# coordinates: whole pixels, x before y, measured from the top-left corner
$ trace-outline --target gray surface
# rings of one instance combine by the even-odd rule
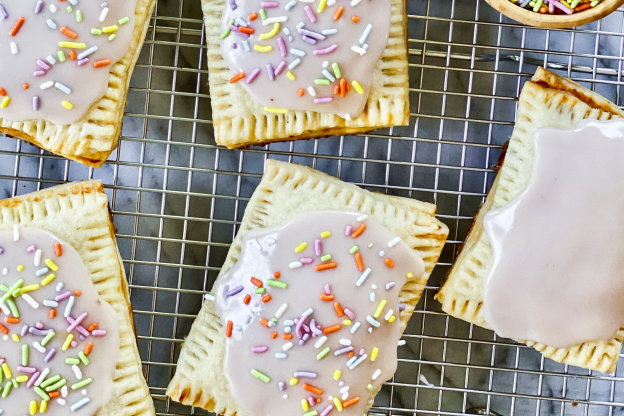
[[[144,367],[159,413],[163,415],[207,414],[163,399],[182,342],[201,304],[203,290],[210,287],[226,254],[247,201],[259,181],[266,157],[306,164],[372,190],[434,202],[439,205],[439,216],[451,229],[449,241],[408,330],[407,345],[400,349],[401,361],[397,375],[380,396],[371,414],[395,415],[462,414],[476,407],[504,415],[599,415],[624,414],[623,371],[607,375],[556,364],[531,349],[495,337],[493,333],[443,315],[433,298],[470,227],[471,219],[495,176],[491,169],[511,131],[518,91],[539,63],[550,66],[623,105],[620,95],[623,44],[623,13],[619,11],[599,23],[576,30],[550,31],[524,28],[502,18],[481,0],[409,0],[410,30],[411,126],[381,130],[367,136],[354,136],[271,145],[242,152],[217,148],[212,137],[204,41],[198,0],[161,0],[132,83],[120,147],[103,168],[95,170],[43,153],[31,146],[8,138],[0,141],[0,197],[22,194],[65,181],[93,178],[104,179],[119,232],[118,239],[130,283]]]

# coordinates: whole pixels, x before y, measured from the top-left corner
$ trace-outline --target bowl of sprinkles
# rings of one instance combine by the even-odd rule
[[[545,28],[569,28],[583,25],[600,19],[611,13],[624,3],[624,0],[486,0],[491,6],[511,19],[531,26]]]

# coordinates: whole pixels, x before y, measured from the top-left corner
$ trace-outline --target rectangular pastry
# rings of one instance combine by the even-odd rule
[[[254,0],[202,0],[207,37],[209,77],[213,124],[217,143],[232,149],[275,141],[359,133],[388,126],[409,124],[409,105],[406,4],[404,0],[386,0],[374,2],[355,1],[339,6],[335,0],[321,0],[317,3],[289,1],[262,2]]]
[[[73,0],[59,5],[38,0],[3,3],[0,9],[0,132],[25,140],[51,152],[94,167],[100,167],[117,145],[130,78],[139,55],[156,0],[114,0],[106,2],[88,2],[84,0]]]
[[[276,306],[282,303],[278,298],[281,289],[296,290],[297,282],[313,280],[317,286],[325,283],[321,276],[329,276],[331,283],[326,284],[320,299],[328,302],[330,311],[323,318],[322,305],[303,314],[315,318],[309,323],[311,331],[321,331],[318,326],[323,319],[326,325],[321,332],[327,335],[340,330],[338,337],[366,336],[384,328],[398,315],[400,320],[394,334],[398,338],[405,328],[440,254],[449,229],[435,218],[436,206],[419,201],[369,192],[304,166],[268,160],[263,178],[247,206],[240,229],[231,247],[217,282],[216,300],[232,297],[236,304],[256,302],[238,288],[227,287],[226,275],[236,270],[247,247],[251,247],[251,254],[261,252],[273,241],[283,244],[287,236],[275,237],[273,230],[295,224],[307,231],[312,228],[324,227],[322,215],[332,212],[336,215],[351,215],[355,225],[346,227],[345,231],[325,231],[318,233],[316,243],[298,243],[293,252],[305,256],[283,268],[282,273],[276,272],[266,282],[267,294],[262,295],[262,302],[272,302]],[[224,327],[212,301],[206,301],[185,341],[177,366],[177,370],[167,390],[167,395],[176,401],[226,415],[249,415],[249,406],[244,406],[233,397],[233,392],[225,374],[226,338],[241,330],[229,320]],[[330,383],[326,375],[313,373],[300,358],[292,358],[290,364],[303,365],[307,371],[300,372],[301,382],[291,378],[289,387],[276,378],[269,387],[274,394],[278,394],[276,405],[283,403],[277,385],[286,395],[294,393],[304,380],[303,388],[312,393],[315,400],[301,404],[312,413],[328,414],[335,405],[339,410],[352,404],[357,410],[370,408],[383,380],[377,378],[383,373],[384,380],[393,375],[392,367],[371,371],[375,385],[369,383],[370,399],[361,401],[357,391],[345,392],[342,398],[328,396],[329,390],[323,391],[320,383]],[[311,337],[300,333],[306,318],[302,318],[296,329],[284,329],[283,335],[271,334],[281,348],[279,354],[265,346],[254,347],[252,352],[263,353],[267,360],[286,358],[286,351],[296,357],[307,339],[317,348],[316,360],[332,360],[344,353],[354,354],[352,341],[340,340],[344,348],[338,350],[336,338],[329,341],[318,332]],[[401,268],[401,260],[395,250],[399,248],[422,260],[422,273],[409,274],[396,284],[389,282],[379,288],[376,300],[374,294],[377,287],[372,276],[385,276],[370,269],[376,261],[384,263],[388,274]],[[333,371],[333,380],[347,380],[355,375],[351,371],[370,356],[370,364],[377,359],[377,349],[362,348],[341,371]],[[370,240],[355,240],[362,233],[374,232],[373,224],[365,225],[368,220],[374,220],[385,228],[385,233],[396,236],[380,245],[366,244]],[[290,316],[298,309],[307,307],[302,304],[290,305],[287,313],[283,304],[276,313],[278,318],[261,324],[283,331],[280,317]],[[352,311],[346,309],[356,305],[356,293],[366,295],[365,303],[379,309],[366,318],[354,306]],[[338,250],[329,246],[335,234],[358,244],[349,250]],[[316,274],[316,279],[298,279],[296,273],[307,268],[312,273],[330,273],[322,275]],[[269,377],[258,370],[253,370],[251,382],[269,381]],[[266,273],[262,273],[251,279],[255,286],[261,286],[255,293],[264,293],[261,280],[266,278]],[[399,303],[398,309],[391,309],[392,301],[388,296],[394,288]],[[328,325],[331,319],[336,320],[331,304],[334,300],[335,313],[346,320],[340,324]],[[350,295],[341,295],[339,289],[344,284],[352,287]],[[392,352],[379,346],[379,357],[392,357]],[[250,359],[234,354],[240,364],[249,365]],[[280,338],[296,340],[294,333],[301,341],[295,347]],[[239,264],[261,264],[262,261],[247,260]],[[387,364],[396,366],[396,339],[394,339],[394,362]],[[312,256],[324,262],[314,266]],[[276,414],[265,409],[257,414]],[[271,367],[264,371],[275,374],[275,368]],[[276,404],[269,400],[261,401],[265,405]],[[331,257],[326,255],[323,247],[332,252]],[[288,261],[285,257],[278,256],[283,264]],[[355,278],[349,277],[356,265]],[[304,239],[302,235],[295,233],[295,239]],[[258,337],[252,335],[249,339],[261,341]],[[249,246],[245,237],[253,238]],[[345,259],[353,256],[355,252],[355,261]],[[281,362],[269,361],[278,367]],[[318,299],[315,289],[312,298]],[[256,330],[265,331],[258,324]],[[331,274],[332,269],[338,270],[337,274]],[[330,353],[330,347],[337,349]]]
[[[525,190],[531,176],[534,157],[533,136],[538,129],[549,127],[561,129],[573,129],[583,120],[607,120],[624,116],[624,112],[615,104],[570,80],[539,68],[530,81],[525,83],[520,95],[515,127],[504,154],[504,160],[493,185],[475,220],[461,252],[444,285],[436,296],[446,313],[477,325],[488,328],[483,311],[483,294],[486,280],[493,261],[492,245],[483,231],[484,216],[491,210],[505,206]],[[605,372],[615,371],[624,337],[624,328],[620,328],[611,340],[585,342],[564,349],[533,342],[524,342],[548,358],[563,363]]]
[[[115,239],[115,231],[108,208],[108,201],[101,182],[92,180],[65,184],[29,194],[0,201],[0,363],[0,413],[44,414],[52,416],[71,415],[151,416],[156,413],[143,375],[135,335],[124,270]]]

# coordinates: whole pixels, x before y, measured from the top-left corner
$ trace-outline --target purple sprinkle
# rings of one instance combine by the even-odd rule
[[[95,329],[97,330],[93,330],[91,334],[96,337],[106,336],[107,332],[106,330],[99,329]]]
[[[28,332],[34,335],[39,336],[45,336],[51,332],[53,331],[51,329],[43,330],[36,328],[30,327],[28,330]]]
[[[80,335],[79,338],[82,342],[83,341],[87,338],[83,335]]]
[[[268,346],[264,345],[260,345],[256,346],[253,346],[252,348],[252,352],[255,353],[263,353],[267,351],[268,351]]]
[[[88,57],[84,57],[86,58],[81,59],[76,62],[78,66],[82,66],[88,63],[89,62],[89,58]]]
[[[303,35],[302,38],[306,43],[314,45],[317,43],[317,40],[313,38],[306,35]]]
[[[44,360],[45,363],[47,363],[53,359],[56,353],[56,349],[54,348],[52,348],[45,357]]]
[[[34,12],[35,14],[39,14],[42,11],[44,4],[43,0],[39,0],[36,5],[35,8]]]
[[[103,2],[102,4],[101,2],[101,8],[103,9],[107,7],[108,7],[108,6],[107,2]]]
[[[302,342],[306,342],[310,337],[310,334],[309,333],[305,333],[303,336],[302,340],[304,341]]]
[[[349,346],[342,348],[335,351],[333,355],[338,356],[349,352],[354,350],[354,347],[352,346]]]
[[[235,1],[236,0],[229,0],[229,3],[231,10],[235,10],[237,9],[237,5]]]
[[[311,264],[313,261],[313,259],[309,257],[302,257],[300,260],[301,263],[304,264]]]
[[[237,49],[238,46],[236,42],[234,42],[231,44],[231,48],[233,49]]]
[[[0,248],[0,255],[3,254],[4,254],[4,250],[1,246]]]
[[[305,378],[316,379],[318,374],[310,371],[295,371],[294,373],[294,377],[299,378]]]
[[[20,372],[24,373],[33,374],[37,372],[37,370],[35,367],[25,366],[17,366],[17,370]]]
[[[20,335],[22,337],[24,337],[28,332],[29,327],[28,325],[24,325],[21,330]]]
[[[404,303],[400,303],[399,302],[398,307],[399,312],[403,312],[401,311],[405,310],[405,305]]]
[[[316,23],[317,21],[317,19],[312,10],[309,6],[306,5],[304,8],[306,14],[309,19],[312,23]]]
[[[333,410],[333,406],[332,405],[328,405],[320,414],[320,416],[326,416]]]
[[[0,2],[0,19],[1,17],[3,21],[4,20],[8,18],[8,14],[6,10],[2,4]]]
[[[229,25],[229,28],[236,33],[246,39],[247,39],[251,36],[248,34],[240,31],[238,26],[233,25]]]
[[[340,380],[339,383],[339,387],[344,387],[345,383],[343,380]],[[353,361],[355,361],[354,359]]]
[[[270,80],[273,81],[275,78],[273,66],[269,63],[266,67],[267,68],[267,72]]]
[[[392,289],[395,285],[395,282],[393,281],[391,282],[390,282],[385,285],[385,289],[388,290]]]
[[[28,387],[26,388],[32,388],[40,375],[40,372],[38,371],[34,373],[34,374],[28,382],[26,386]]]
[[[318,104],[329,103],[333,101],[333,97],[320,97],[314,99],[314,103]]]
[[[33,99],[33,109],[34,111],[38,111],[40,108],[40,100],[39,96],[34,96]]]
[[[352,227],[351,225],[347,225],[345,228],[345,235],[348,236],[352,234]]]
[[[33,72],[33,76],[37,77],[41,77],[47,74],[46,73],[46,72],[42,70],[38,70]]]
[[[311,331],[312,329],[313,336],[318,336],[322,335],[322,332],[317,325],[314,319],[311,319],[310,325]]]
[[[51,66],[45,62],[40,59],[39,58],[36,62],[39,67],[47,71],[51,69]]]
[[[287,64],[285,61],[281,61],[279,65],[277,67],[275,71],[275,75],[278,76],[282,73],[282,71],[286,68]]]
[[[325,40],[326,36],[316,32],[308,30],[304,28],[300,28],[299,30],[298,28],[298,33],[309,37],[318,40]]]
[[[356,316],[355,315],[349,308],[344,308],[343,311],[349,318],[351,321],[355,321]]]
[[[225,296],[229,298],[240,293],[244,290],[244,287],[241,285],[238,286],[225,292]]]
[[[317,256],[321,256],[322,252],[322,243],[320,239],[316,239],[315,242],[315,253]]]
[[[314,55],[323,55],[331,53],[335,51],[338,47],[337,43],[332,45],[326,48],[320,49],[315,49],[313,52]]]
[[[285,57],[289,54],[288,53],[285,42],[282,37],[278,37],[277,40],[278,45],[280,50],[281,57]]]
[[[34,253],[36,250],[36,246],[34,245],[32,245],[28,247],[26,251],[29,253]]]
[[[251,84],[257,77],[261,72],[260,68],[256,67],[246,79],[246,83],[249,84]]]
[[[278,386],[280,391],[284,391],[286,387],[284,382],[279,381]]]

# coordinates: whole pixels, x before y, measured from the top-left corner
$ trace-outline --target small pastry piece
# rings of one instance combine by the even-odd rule
[[[534,150],[533,135],[538,129],[546,127],[569,129],[575,128],[582,120],[607,120],[624,116],[623,112],[613,103],[571,81],[540,68],[531,80],[525,84],[520,96],[516,124],[505,154],[503,164],[485,203],[476,217],[471,231],[459,256],[444,285],[436,297],[442,304],[443,310],[451,315],[484,327],[489,327],[484,317],[483,298],[485,283],[494,259],[491,245],[483,229],[484,216],[491,210],[506,206],[526,189],[532,174]],[[585,342],[567,348],[558,348],[534,342],[525,342],[547,357],[559,362],[610,373],[615,370],[624,336],[624,329],[619,329],[611,340]]]
[[[142,376],[140,358],[137,350],[124,273],[115,240],[106,196],[99,181],[87,181],[63,185],[0,202],[0,372],[0,413],[39,414],[58,416],[70,414],[90,416],[119,415],[123,416],[154,415],[154,409],[145,380]]]
[[[307,380],[304,373],[293,388],[290,384],[290,380],[272,379],[271,389],[267,389],[267,394],[278,394],[275,399],[278,405],[282,400],[281,395],[285,393],[297,397],[307,390],[314,398],[314,409],[320,414],[331,405],[335,407],[350,403],[359,415],[371,406],[374,394],[370,394],[370,400],[363,399],[364,393],[355,399],[362,391],[356,387],[360,384],[365,387],[364,394],[370,392],[368,384],[372,385],[372,392],[376,393],[380,387],[381,379],[392,374],[395,363],[385,361],[388,357],[393,361],[395,351],[378,349],[376,361],[387,364],[373,380],[376,371],[367,372],[375,362],[368,361],[362,368],[365,373],[355,372],[357,359],[362,359],[358,366],[375,354],[366,340],[370,326],[374,338],[375,331],[387,332],[389,341],[379,341],[380,345],[396,349],[396,339],[404,329],[423,291],[428,278],[439,256],[448,232],[447,227],[435,219],[435,206],[414,200],[383,195],[369,192],[306,167],[268,160],[264,177],[247,207],[240,230],[229,252],[217,285],[217,294],[232,293],[239,289],[232,282],[240,277],[240,271],[246,261],[242,262],[241,251],[246,241],[245,250],[257,249],[253,236],[264,250],[272,250],[269,246],[263,247],[271,241],[271,230],[282,227],[292,221],[290,226],[301,227],[293,232],[300,235],[305,230],[315,233],[315,238],[308,241],[306,247],[300,242],[282,258],[278,255],[269,262],[251,261],[253,267],[263,268],[270,264],[272,280],[267,273],[255,277],[266,290],[266,294],[250,294],[249,302],[260,302],[266,308],[268,326],[272,326],[272,318],[282,307],[280,288],[273,289],[273,285],[282,283],[291,284],[297,293],[305,292],[306,287],[293,279],[307,272],[296,268],[301,264],[301,269],[308,266],[320,279],[312,283],[305,299],[334,298],[328,305],[318,307],[310,317],[315,319],[314,324],[310,320],[302,321],[299,330],[296,325],[289,330],[294,340],[286,340],[289,333],[284,328],[282,320],[276,325],[277,337],[282,337],[278,343],[266,344],[270,349],[270,367],[256,368],[251,382],[261,382],[264,375],[279,374],[281,378],[287,373],[298,371],[315,371],[309,368],[293,368],[304,361],[296,360],[285,360],[283,364],[274,355],[280,352],[309,357],[309,348],[315,349],[315,345],[306,345],[307,350],[294,345],[283,352],[283,344],[299,342],[298,331],[308,331],[303,324],[311,331],[318,329],[326,331],[327,345],[317,351],[319,361],[327,358],[327,363],[336,364],[341,361],[341,376],[334,380],[335,368],[330,373],[318,372],[316,380]],[[186,340],[178,362],[177,371],[168,388],[167,395],[177,401],[227,415],[250,415],[249,401],[239,403],[236,399],[238,386],[232,391],[224,372],[224,362],[226,358],[226,336],[231,333],[232,337],[241,337],[231,317],[238,309],[233,308],[223,312],[224,326],[216,312],[214,302],[206,301]],[[372,269],[395,270],[402,275],[412,263],[404,261],[410,257],[418,260],[418,256],[424,261],[424,273],[419,277],[406,275],[395,279],[395,286],[391,284],[392,278],[376,273],[372,279]],[[340,361],[338,353],[341,338],[347,343],[362,345],[365,351],[353,350],[355,359],[348,364],[355,369],[350,370],[346,360]],[[320,220],[317,211],[332,211],[340,217],[340,227],[335,224],[329,229],[316,233]],[[282,318],[307,313],[301,309],[305,302],[290,304],[281,314]],[[370,219],[371,235],[382,236],[369,248],[367,237],[367,219]],[[343,398],[346,391],[340,392],[340,380],[354,384],[347,397]],[[397,293],[391,292],[397,289],[406,281],[398,293],[398,302],[406,308],[397,314],[400,306],[394,306]],[[353,253],[341,252],[350,238],[353,242]],[[400,319],[400,327],[391,326],[392,315]],[[360,287],[367,295],[363,298],[353,296]],[[326,401],[329,394],[335,394],[339,403]],[[332,356],[328,358],[321,353],[330,345]],[[319,343],[322,338],[308,335],[309,342]],[[336,315],[350,306],[354,308],[340,318]],[[279,393],[279,381],[284,381],[286,392]],[[245,303],[246,296],[237,296],[235,302]],[[350,223],[349,237],[346,236],[345,221]],[[386,305],[381,306],[387,288],[389,294],[386,298]],[[285,240],[276,237],[276,248]],[[412,248],[417,256],[411,256],[406,247]],[[253,317],[254,324],[261,321],[262,316]],[[330,235],[338,233],[343,235],[332,240]],[[269,414],[272,410],[266,407],[261,414]],[[352,288],[353,293],[345,293],[344,287]],[[308,258],[313,259],[313,264],[307,266]],[[351,334],[359,321],[361,326]],[[316,397],[322,398],[322,403],[316,403]],[[393,257],[397,252],[406,257]],[[375,293],[375,300],[371,301],[371,292]],[[296,403],[301,412],[302,401]],[[367,278],[366,270],[369,266],[371,271]],[[406,243],[397,248],[401,239]],[[344,273],[338,273],[338,268],[343,268]],[[304,222],[307,214],[310,224]],[[254,327],[253,331],[267,329]],[[381,359],[381,353],[390,355]],[[361,255],[360,261],[356,256],[359,251]],[[350,318],[349,313],[354,313],[354,319]],[[380,307],[379,318],[375,318]],[[354,381],[355,376],[363,378]],[[316,389],[323,389],[323,395]],[[245,235],[251,236],[243,241]],[[325,256],[331,254],[332,260]],[[277,344],[280,351],[275,350]]]
[[[409,124],[409,105],[406,30],[407,19],[404,0],[368,0],[343,3],[335,0],[321,0],[317,2],[238,0],[203,0],[208,43],[208,59],[213,121],[217,143],[234,148],[275,141],[365,132],[376,128]]]
[[[0,11],[0,61],[0,132],[26,140],[49,151],[92,166],[100,166],[117,145],[129,81],[143,42],[156,0],[121,0],[99,1],[75,0],[65,3],[32,0],[4,2]]]

